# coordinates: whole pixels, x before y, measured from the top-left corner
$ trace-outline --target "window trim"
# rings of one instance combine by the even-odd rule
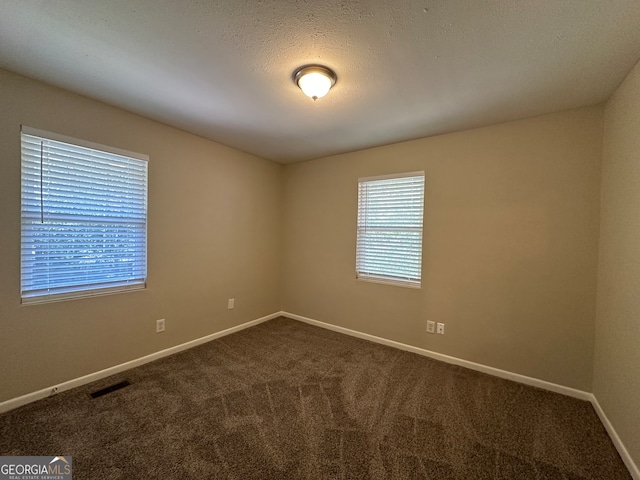
[[[405,172],[376,176],[358,177],[358,184],[357,212],[356,225],[356,280],[361,281],[415,289],[421,289],[422,283],[422,259],[424,236],[424,187],[426,184],[426,175],[424,170],[418,171]],[[360,185],[367,182],[406,178],[411,177],[422,177],[423,182],[422,217],[420,252],[420,279],[418,280],[408,278],[404,279],[397,277],[380,274],[359,273],[358,268],[359,264],[358,259],[360,252],[359,248],[360,244],[359,240],[361,228],[360,227],[360,214],[361,210],[360,199]]]
[[[101,150],[105,152],[129,157],[148,162],[150,157],[147,155],[134,152],[102,144],[92,142],[43,130],[37,129],[29,126],[21,125],[21,133],[45,138],[51,140],[70,144],[96,150]]]
[[[134,291],[146,290],[148,281],[148,225],[149,221],[148,202],[149,156],[147,155],[51,132],[27,126],[21,125],[20,132],[21,144],[23,134],[94,150],[106,153],[127,157],[135,160],[139,160],[147,163],[145,181],[146,192],[144,202],[145,213],[144,234],[144,278],[139,282],[127,284],[127,280],[117,280],[112,282],[104,281],[104,287],[88,288],[83,290],[65,291],[50,293],[25,295],[23,288],[23,265],[22,252],[20,256],[20,296],[21,304],[26,306],[99,296],[116,294]],[[21,145],[20,151],[21,165],[21,210],[20,244],[22,249],[24,233],[22,223],[23,212],[22,208],[23,202],[22,184],[23,180],[22,163],[23,154]],[[75,286],[81,287],[82,283]],[[70,286],[70,290],[76,287]]]

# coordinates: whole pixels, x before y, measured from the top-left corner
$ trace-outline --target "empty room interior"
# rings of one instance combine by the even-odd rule
[[[75,478],[383,479],[640,480],[640,2],[633,0],[458,0],[190,2],[0,0],[0,459],[45,456],[65,459]]]

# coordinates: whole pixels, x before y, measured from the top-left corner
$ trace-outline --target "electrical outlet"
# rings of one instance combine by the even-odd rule
[[[235,300],[234,298],[230,298],[229,300],[228,298],[228,309],[234,309],[235,305]]]
[[[160,320],[156,320],[156,333],[160,333],[165,331],[165,319],[158,319]]]
[[[51,395],[54,395],[58,393],[58,387],[53,387],[51,390]]]
[[[444,335],[445,331],[445,324],[443,323],[437,323],[437,334],[439,334]]]
[[[427,332],[432,334],[435,333],[435,322],[433,321],[427,321],[427,325],[426,330]]]

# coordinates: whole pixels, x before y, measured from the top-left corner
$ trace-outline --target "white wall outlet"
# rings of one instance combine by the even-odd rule
[[[426,330],[427,332],[432,334],[435,333],[435,322],[433,321],[427,321],[427,325]]]
[[[230,298],[229,300],[228,298],[228,309],[234,309],[235,305],[235,300],[234,298]]]
[[[58,392],[58,387],[53,387],[51,390],[51,395],[56,395]]]
[[[445,331],[445,324],[443,323],[437,323],[437,334],[439,334],[444,335]]]
[[[156,333],[160,333],[165,331],[165,319],[158,319],[160,320],[156,320]]]

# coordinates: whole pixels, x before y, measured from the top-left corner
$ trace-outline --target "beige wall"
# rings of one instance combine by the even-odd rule
[[[500,125],[361,151],[287,166],[285,170],[284,224],[283,309],[303,316],[590,392],[592,379],[599,210],[602,123],[602,107],[590,107]],[[426,173],[425,209],[422,289],[416,290],[355,280],[357,177],[424,169]],[[425,333],[427,319],[447,324],[444,337]]]
[[[280,310],[284,310],[360,331],[583,390],[591,390],[599,210],[602,107],[590,107],[495,126],[377,148],[284,167],[103,104],[0,70],[0,225],[0,365],[0,401],[100,370]],[[145,291],[40,305],[19,305],[20,124],[150,155],[149,238],[149,287]],[[357,177],[425,169],[426,191],[423,288],[415,290],[357,281],[354,274]],[[607,111],[608,156],[629,144],[613,147],[621,101],[613,100]],[[426,319],[446,322],[445,337],[425,333]],[[167,333],[154,334],[154,325],[157,318],[167,318]],[[607,357],[607,336],[599,333],[600,356]],[[228,297],[236,297],[236,310],[225,309]],[[604,201],[613,194],[605,174]],[[595,372],[608,372],[605,361],[599,362]],[[602,214],[614,218],[605,203]],[[616,403],[603,397],[604,405]]]
[[[640,63],[629,75],[606,106],[604,130],[599,276],[594,379],[594,394],[637,465],[640,466]]]
[[[280,310],[278,278],[280,265],[281,166],[100,103],[0,70],[0,401],[43,388],[167,348]],[[20,128],[21,124],[149,155],[148,289],[143,291],[41,305],[21,306],[19,285],[20,207]],[[166,318],[167,332],[155,335],[155,319]],[[236,298],[236,309],[226,310],[228,297]]]
[[[590,107],[484,128],[351,153],[284,167],[80,96],[0,70],[0,402],[167,348],[283,309],[290,312],[427,349],[587,391],[593,391],[636,463],[640,464],[640,314],[640,134],[640,68],[638,64],[604,109]],[[19,285],[20,203],[20,124],[149,155],[149,283],[145,291],[40,305],[20,306]],[[354,279],[357,177],[425,169],[426,189],[423,286],[420,291],[364,282]],[[446,323],[446,336],[429,335],[424,331],[427,319]],[[167,319],[167,332],[156,335],[153,329],[157,318]],[[234,296],[237,308],[227,311],[226,299]]]

